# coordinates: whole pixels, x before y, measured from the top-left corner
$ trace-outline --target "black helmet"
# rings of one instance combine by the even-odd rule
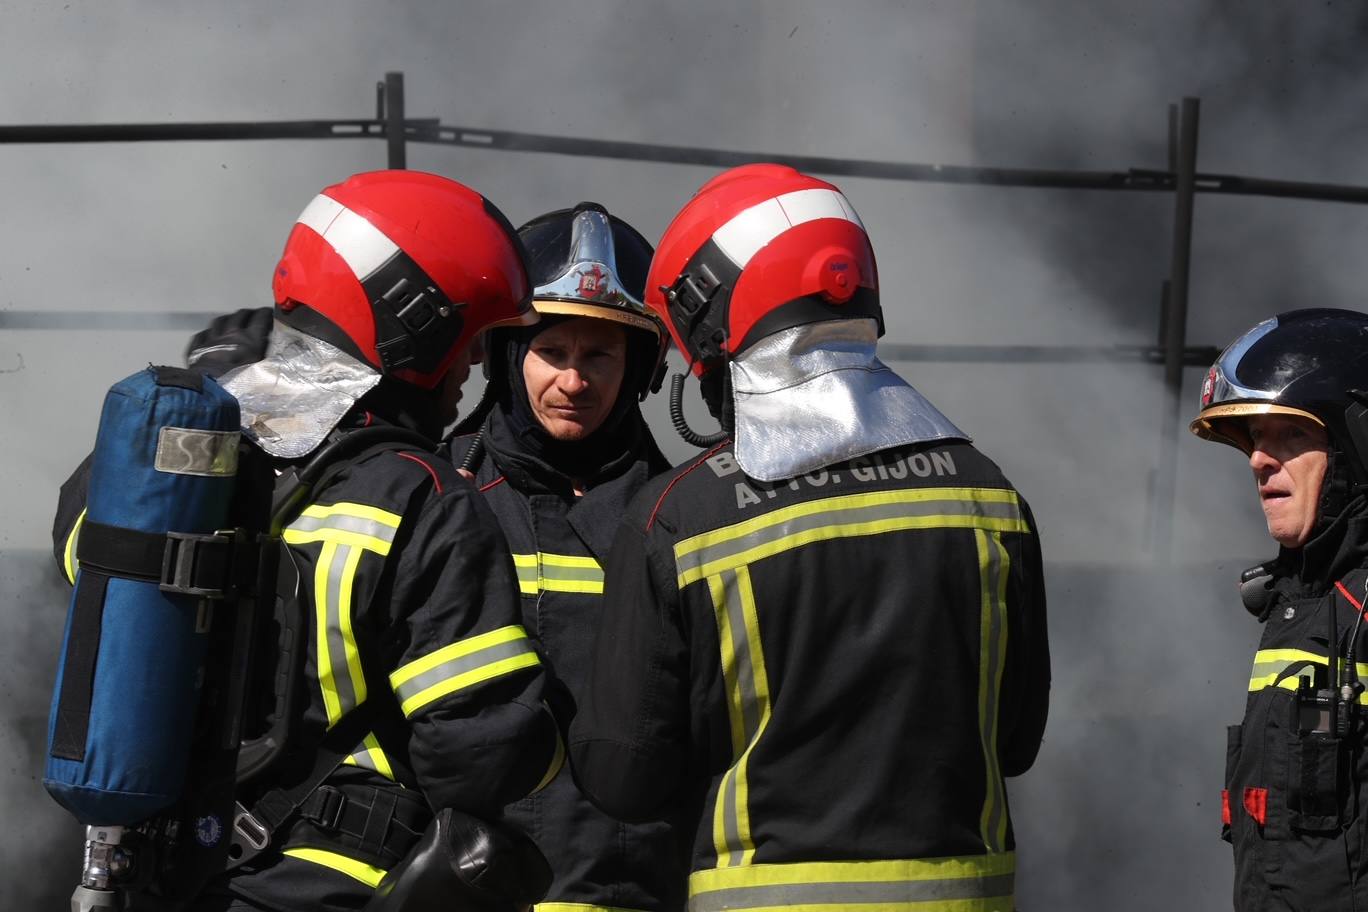
[[[669,338],[658,317],[644,305],[644,285],[654,249],[637,230],[595,202],[583,202],[571,209],[552,211],[531,220],[517,230],[526,252],[528,270],[533,287],[533,306],[542,315],[586,316],[610,320],[651,335],[647,356],[650,362],[641,396],[658,389]]]
[[[1348,468],[1358,483],[1368,482],[1368,407],[1368,314],[1339,309],[1308,309],[1286,312],[1257,324],[1228,346],[1208,372],[1201,389],[1201,410],[1189,427],[1200,438],[1226,443],[1248,453],[1252,447],[1243,419],[1256,414],[1281,414],[1305,417],[1326,428],[1332,449],[1347,456]]]

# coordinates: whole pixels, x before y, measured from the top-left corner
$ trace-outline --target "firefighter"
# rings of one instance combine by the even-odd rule
[[[1259,323],[1232,343],[1209,371],[1201,390],[1201,410],[1189,427],[1199,437],[1233,446],[1247,456],[1270,537],[1279,545],[1276,559],[1245,572],[1241,580],[1242,603],[1264,626],[1254,662],[1242,724],[1229,727],[1222,806],[1223,837],[1233,845],[1235,865],[1234,907],[1241,912],[1300,910],[1331,912],[1368,909],[1368,857],[1364,845],[1362,809],[1367,798],[1361,679],[1368,675],[1368,630],[1362,622],[1368,574],[1368,472],[1365,467],[1368,443],[1368,315],[1344,310],[1310,309],[1285,313]]]
[[[522,599],[522,623],[539,647],[558,717],[567,720],[575,713],[570,693],[580,690],[589,670],[594,633],[599,621],[605,560],[625,506],[650,477],[669,468],[640,413],[639,402],[656,387],[670,337],[642,300],[652,247],[634,228],[593,202],[536,217],[518,230],[526,251],[538,324],[491,332],[487,346],[486,416],[477,434],[455,437],[452,458],[470,472],[499,521],[513,553]],[[685,869],[668,824],[660,820],[629,824],[612,819],[588,802],[569,775],[558,776],[542,791],[509,807],[505,818],[531,836],[550,862],[555,877],[540,910],[667,910],[683,908]]]
[[[610,555],[594,662],[571,733],[570,756],[579,785],[600,807],[628,821],[686,808],[693,828],[688,907],[696,912],[758,908],[1013,909],[1014,842],[1003,779],[1031,767],[1045,724],[1049,677],[1040,551],[1027,504],[967,436],[874,355],[882,320],[873,251],[855,211],[836,187],[783,166],[758,163],[730,170],[707,182],[669,225],[652,261],[645,302],[665,321],[726,433],[707,451],[651,482],[630,505]]]
[[[356,175],[323,191],[307,206],[290,233],[274,277],[275,315],[263,359],[253,346],[265,327],[261,315],[246,311],[215,323],[219,341],[198,337],[189,361],[209,373],[235,360],[252,361],[222,375],[221,382],[240,402],[244,433],[273,459],[283,480],[328,452],[348,452],[320,476],[283,531],[285,558],[279,599],[298,598],[306,621],[305,670],[286,752],[242,786],[233,836],[252,849],[249,860],[210,887],[195,909],[337,910],[362,908],[380,884],[391,909],[429,907],[433,870],[415,871],[415,859],[440,858],[441,849],[411,853],[438,813],[458,811],[489,819],[551,778],[564,748],[546,704],[541,662],[517,615],[517,578],[496,521],[471,485],[435,454],[437,439],[454,416],[476,339],[490,326],[534,323],[526,271],[512,226],[486,198],[454,181],[420,172],[384,171]],[[492,895],[462,882],[454,866],[438,893],[468,909],[513,909],[521,897]],[[59,559],[71,567],[70,522],[58,517]],[[70,516],[78,485],[69,485],[59,514]],[[444,816],[441,834],[473,828]],[[476,824],[472,838],[487,847],[492,833]],[[400,883],[385,877],[391,867],[406,872]]]

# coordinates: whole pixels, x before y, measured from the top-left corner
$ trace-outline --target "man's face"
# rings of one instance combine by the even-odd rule
[[[580,441],[599,428],[611,412],[623,380],[626,362],[626,337],[624,328],[614,322],[590,317],[578,317],[552,326],[533,337],[523,364],[523,373],[530,407],[542,426],[552,438],[561,441]]]
[[[1270,536],[1285,548],[1300,548],[1309,538],[1317,519],[1321,489],[1328,463],[1328,440],[1324,428],[1309,419],[1297,416],[1270,414],[1253,416],[1247,421],[1251,443],[1250,462]]]

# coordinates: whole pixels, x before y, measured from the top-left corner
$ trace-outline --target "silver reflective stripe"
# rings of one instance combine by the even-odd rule
[[[837,524],[847,526],[918,517],[945,516],[977,517],[1015,521],[1021,520],[1021,512],[1017,501],[994,502],[959,498],[900,502],[893,499],[897,492],[890,492],[888,501],[848,507],[837,505],[762,527],[753,532],[683,553],[676,547],[677,570],[681,577],[691,576],[707,565],[759,547]]]
[[[326,547],[320,558],[326,568],[326,589],[321,604],[327,650],[326,657],[319,656],[320,683],[324,691],[330,727],[365,700],[365,680],[358,676],[354,681],[349,656],[356,654],[356,643],[350,632],[351,599],[345,598],[360,557],[360,550],[348,545],[337,545],[330,556]],[[335,707],[327,706],[329,694],[335,697]]]
[[[331,529],[358,534],[378,539],[385,543],[392,543],[398,527],[371,519],[335,512],[325,516],[301,515],[288,526],[289,530],[298,533],[309,533],[324,529]]]
[[[171,427],[161,427],[153,467],[158,471],[170,474],[215,477],[232,476],[236,474],[240,433],[236,431],[218,431]]]
[[[992,876],[927,880],[827,882],[742,886],[711,891],[691,896],[688,906],[690,912],[720,912],[726,910],[764,909],[829,905],[835,910],[865,904],[891,904],[1002,898],[1010,897],[1014,891],[1014,874]],[[1009,902],[1004,911],[1011,912]]]
[[[543,564],[542,569],[542,577],[544,581],[551,582],[557,581],[578,582],[602,582],[604,578],[603,569],[596,567],[566,567]]]
[[[848,221],[864,228],[853,208],[840,192],[826,188],[810,188],[785,193],[756,204],[736,215],[713,233],[712,240],[737,266],[744,269],[752,257],[776,238],[792,228],[810,221],[827,218]]]
[[[534,652],[530,643],[524,636],[504,643],[499,643],[443,662],[411,678],[394,688],[402,704],[426,690],[447,680],[501,661]]]
[[[325,194],[318,194],[296,220],[320,235],[348,265],[358,280],[363,280],[397,252],[397,245],[366,219]]]

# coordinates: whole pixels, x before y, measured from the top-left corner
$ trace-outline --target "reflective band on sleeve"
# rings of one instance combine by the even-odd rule
[[[343,759],[344,764],[370,770],[392,781],[397,781],[390,763],[374,733],[370,733],[363,740],[359,750]]]
[[[689,876],[689,912],[722,912],[726,910],[857,909],[861,912],[905,912],[910,908],[923,908],[937,912],[1014,912],[1014,853],[934,859],[753,865],[699,871]]]
[[[447,646],[407,664],[390,675],[390,683],[401,702],[401,709],[407,717],[437,699],[529,667],[540,665],[540,661],[521,625],[510,625]]]
[[[64,569],[69,582],[74,585],[79,564],[76,558],[76,545],[80,529],[86,516],[86,510],[82,509],[67,538],[64,553]]]
[[[1274,686],[1291,691],[1297,691],[1299,684],[1299,677],[1304,674],[1312,678],[1312,687],[1325,686],[1328,660],[1326,655],[1295,649],[1269,649],[1256,652],[1248,690],[1253,693]],[[1360,680],[1368,680],[1368,664],[1355,662],[1355,669]],[[1368,691],[1358,697],[1361,704],[1368,705]],[[1341,671],[1345,669],[1345,660],[1341,657],[1340,661]]]
[[[733,763],[719,781],[713,811],[713,842],[720,867],[751,864],[755,853],[749,806],[749,759],[770,718],[770,691],[761,643],[761,634],[748,568],[742,567],[708,579],[718,629],[722,668],[731,726]]]
[[[402,518],[396,514],[367,505],[352,503],[338,503],[326,506],[310,505],[285,531],[283,537],[288,544],[301,544],[313,542],[332,542],[360,547],[383,556],[387,555]]]
[[[1005,790],[999,762],[998,741],[999,702],[1007,643],[1006,594],[1010,557],[1001,542],[1000,533],[974,530],[981,574],[981,597],[979,679],[979,720],[986,775],[984,805],[981,813],[980,828],[985,847],[991,853],[1000,853],[1005,849],[1007,836],[1007,811]]]
[[[990,488],[928,488],[837,496],[797,504],[683,540],[674,546],[679,587],[813,542],[907,530],[942,528],[969,528],[1003,532],[1030,532],[1014,490]]]
[[[592,557],[537,552],[533,554],[512,554],[522,595],[534,595],[543,591],[602,595],[604,575],[600,564]]]
[[[334,852],[311,848],[291,848],[284,851],[283,855],[330,868],[373,888],[385,877],[386,871],[364,862]]]

